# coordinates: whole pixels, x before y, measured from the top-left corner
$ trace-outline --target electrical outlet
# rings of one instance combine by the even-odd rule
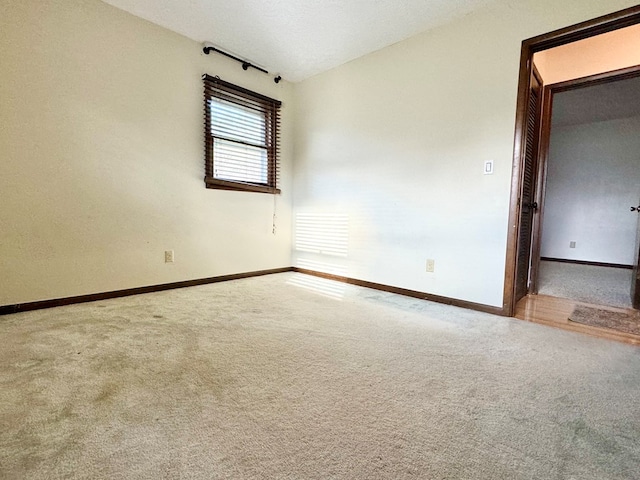
[[[435,268],[435,261],[432,259],[427,259],[426,264],[426,272],[431,273],[433,273]]]
[[[168,250],[166,251],[165,252],[165,263],[173,263],[174,261],[174,251],[172,250]]]
[[[574,241],[570,241],[569,248],[576,248],[576,242]]]

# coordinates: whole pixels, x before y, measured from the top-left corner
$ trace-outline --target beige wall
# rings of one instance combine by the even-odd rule
[[[534,62],[546,84],[551,84],[634,66],[640,65],[640,24],[617,30],[576,42],[535,53]]]
[[[524,0],[477,12],[448,25],[414,37],[295,85],[297,117],[295,142],[294,191],[294,216],[320,222],[331,216],[348,218],[349,225],[346,257],[323,252],[322,248],[294,249],[294,265],[309,265],[361,279],[501,307],[503,287],[519,57],[522,40],[633,5],[634,1],[578,1]],[[494,175],[483,175],[483,164],[487,160],[495,161]],[[435,259],[435,273],[426,273],[426,259]]]
[[[72,2],[64,0],[4,0],[0,17],[0,256],[0,305],[12,304],[291,265],[291,197],[292,127],[291,85],[283,82],[276,86],[271,77],[255,71],[244,72],[237,63],[216,55],[204,56],[199,44],[95,0]],[[282,171],[282,195],[276,197],[277,233],[272,235],[273,195],[207,190],[203,185],[202,73],[207,73],[283,100]],[[175,264],[164,264],[165,249],[175,249]]]

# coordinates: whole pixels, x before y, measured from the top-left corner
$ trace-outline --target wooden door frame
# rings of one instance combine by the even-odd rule
[[[525,148],[526,122],[528,111],[528,104],[527,100],[534,53],[588,38],[622,28],[640,23],[640,5],[623,10],[522,41],[519,74],[514,141],[514,152],[512,168],[511,194],[505,267],[505,275],[503,297],[503,311],[505,315],[512,316],[515,310],[515,276],[521,213],[520,208],[520,199],[522,188],[522,179]]]
[[[533,224],[531,262],[531,282],[530,292],[534,294],[538,293],[538,268],[541,255],[542,232],[547,178],[547,169],[549,154],[550,139],[552,126],[551,121],[554,95],[558,93],[639,77],[640,73],[640,65],[630,67],[546,85],[543,88],[541,128],[537,175],[536,199],[539,207]]]

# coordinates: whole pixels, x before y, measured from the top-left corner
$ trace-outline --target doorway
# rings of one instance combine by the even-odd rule
[[[572,299],[585,303],[632,308],[631,290],[632,268],[638,262],[635,258],[638,223],[638,214],[630,209],[640,198],[640,114],[640,66],[545,86],[550,125],[542,128],[541,167],[539,210],[541,230],[534,240],[531,269],[537,275],[532,275],[529,292]]]
[[[522,46],[514,147],[514,165],[513,172],[506,268],[505,274],[504,311],[510,315],[514,314],[516,302],[529,293],[534,293],[537,284],[542,224],[537,201],[544,197],[544,182],[538,181],[546,175],[544,159],[538,163],[538,154],[531,155],[531,148],[537,148],[537,138],[539,134],[542,141],[540,152],[548,151],[548,142],[544,145],[545,138],[543,125],[549,134],[551,105],[553,95],[550,89],[546,88],[539,116],[531,111],[536,108],[536,103],[531,101],[535,87],[532,82],[534,68],[533,57],[535,53],[566,45],[640,23],[640,7],[634,7],[607,16],[524,41]],[[534,184],[529,186],[527,178],[529,172],[535,172]],[[527,197],[527,187],[536,193],[533,201]]]

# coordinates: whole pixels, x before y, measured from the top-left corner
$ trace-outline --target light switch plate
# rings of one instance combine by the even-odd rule
[[[494,170],[494,164],[493,160],[488,160],[484,162],[484,169],[483,173],[486,175],[490,175],[493,174]]]

